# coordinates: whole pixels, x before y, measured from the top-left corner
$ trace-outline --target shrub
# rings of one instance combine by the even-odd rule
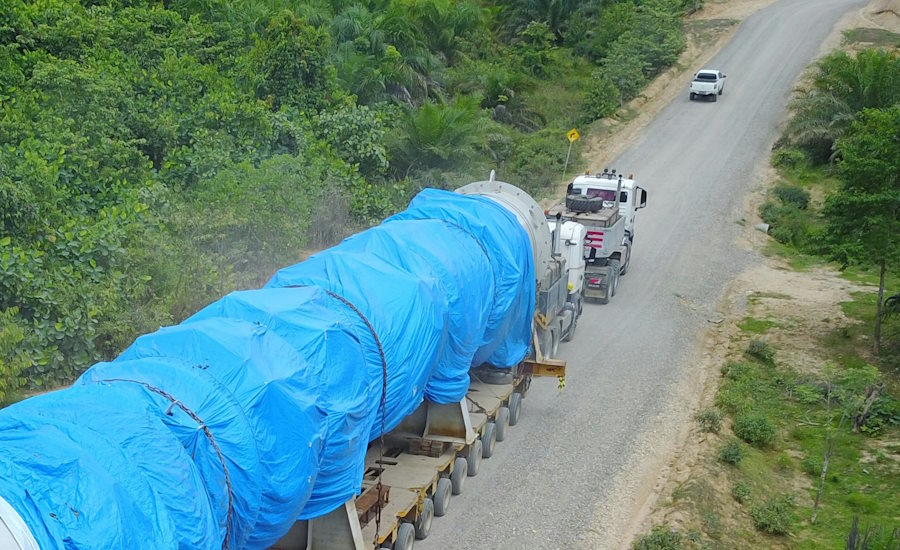
[[[820,456],[807,456],[801,463],[801,467],[804,472],[812,476],[820,476],[823,465],[823,458]]]
[[[749,342],[746,352],[747,355],[756,359],[760,362],[764,364],[770,365],[774,364],[774,358],[775,352],[767,343],[761,340],[755,339]]]
[[[720,460],[731,465],[738,465],[744,456],[743,448],[740,442],[735,438],[731,438],[720,448],[719,455]]]
[[[604,75],[599,71],[595,71],[592,76],[589,89],[586,94],[584,109],[587,117],[590,121],[606,117],[614,113],[621,103],[621,95],[618,88],[609,77]]]
[[[769,419],[760,413],[750,413],[741,415],[736,418],[734,428],[736,435],[749,444],[759,448],[768,446],[774,441],[776,434],[776,429]]]
[[[749,500],[752,493],[750,486],[744,482],[737,482],[732,486],[731,493],[734,499],[739,503],[744,503]]]
[[[808,163],[806,155],[802,150],[794,148],[778,148],[773,152],[772,159],[773,166],[778,167],[795,167],[802,166]]]
[[[702,431],[705,432],[718,433],[720,429],[721,425],[722,416],[719,410],[715,408],[708,408],[696,414],[695,418],[700,425]]]
[[[791,510],[793,507],[793,501],[792,497],[784,495],[769,500],[761,504],[752,507],[750,513],[755,525],[757,529],[770,534],[782,535],[787,533],[791,523]]]
[[[679,532],[672,529],[668,529],[664,526],[654,526],[649,534],[645,535],[636,541],[632,547],[635,550],[678,550],[682,548],[683,536]]]
[[[807,191],[797,186],[786,184],[778,184],[773,190],[774,195],[785,205],[790,205],[802,210],[806,209],[809,205],[810,195]]]

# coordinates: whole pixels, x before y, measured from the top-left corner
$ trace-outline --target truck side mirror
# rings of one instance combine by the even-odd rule
[[[647,203],[647,191],[644,189],[640,189],[640,199],[639,204],[636,209],[638,209],[646,207]]]

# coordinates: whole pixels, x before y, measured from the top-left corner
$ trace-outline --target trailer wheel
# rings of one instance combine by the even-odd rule
[[[423,502],[423,509],[419,514],[414,525],[415,525],[415,539],[422,540],[428,537],[432,526],[434,515],[434,501],[430,498],[425,498]]]
[[[463,457],[457,457],[454,462],[454,467],[450,477],[452,488],[452,495],[460,495],[463,491],[468,469],[468,461]]]
[[[440,478],[438,481],[437,486],[433,495],[434,515],[438,517],[444,516],[449,509],[452,489],[452,482],[447,478]]]
[[[396,540],[394,542],[393,550],[413,550],[415,539],[415,529],[411,523],[401,523],[398,527]]]
[[[480,465],[483,458],[483,444],[481,439],[477,439],[470,448],[467,458],[468,465],[467,468],[467,474],[469,477],[473,477],[477,475],[480,468]]]
[[[510,412],[509,417],[509,426],[515,426],[518,422],[522,408],[522,393],[514,392],[510,397],[508,407]]]
[[[499,442],[505,440],[510,424],[510,411],[508,407],[503,406],[498,410],[495,418],[496,430],[496,440]]]
[[[483,448],[482,454],[483,458],[490,458],[493,453],[496,441],[496,424],[493,422],[488,422],[485,426],[484,431],[482,436]]]

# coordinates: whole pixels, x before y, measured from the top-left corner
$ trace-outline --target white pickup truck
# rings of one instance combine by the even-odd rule
[[[716,101],[718,96],[723,95],[725,84],[724,80],[726,76],[721,71],[708,69],[704,69],[699,71],[695,74],[690,87],[690,100],[694,100],[699,96],[706,96],[711,97],[713,101]]]

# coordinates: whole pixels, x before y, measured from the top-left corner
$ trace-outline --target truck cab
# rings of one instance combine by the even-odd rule
[[[578,175],[567,187],[567,198],[577,194],[585,199],[601,200],[604,208],[615,207],[617,190],[619,192],[618,213],[624,220],[625,236],[633,241],[635,214],[637,210],[646,206],[647,194],[645,190],[636,185],[632,173],[626,178],[619,174],[618,178],[615,170],[609,171],[605,169],[603,173]]]
[[[602,173],[586,173],[575,178],[568,186],[565,202],[552,208],[548,213],[566,221],[578,223],[585,227],[585,235],[582,251],[585,262],[585,298],[606,304],[616,292],[619,277],[625,274],[629,266],[635,234],[635,215],[637,210],[646,206],[647,191],[636,185],[633,175],[626,176],[614,170],[604,169]]]

